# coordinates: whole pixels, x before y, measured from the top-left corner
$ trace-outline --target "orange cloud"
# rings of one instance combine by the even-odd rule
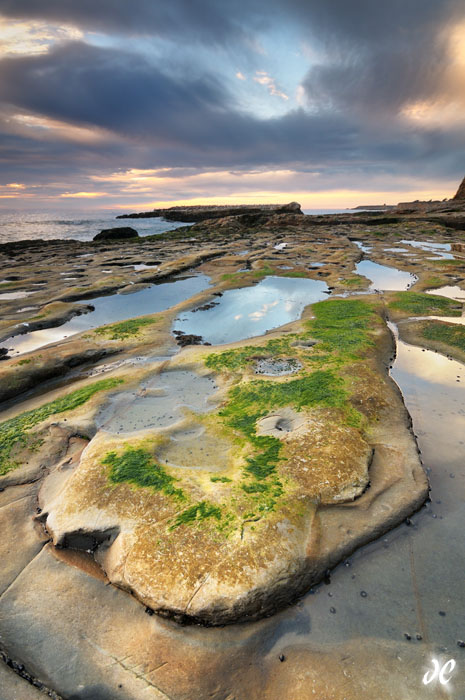
[[[96,198],[105,196],[109,196],[107,192],[88,192],[80,191],[82,192],[69,193],[71,192],[62,193],[58,196],[61,198]]]
[[[38,21],[22,21],[13,19],[9,20],[2,17],[1,22],[0,47],[0,55],[17,54],[42,54],[47,52],[51,44],[58,41],[71,40],[77,40],[83,37],[83,33],[75,27],[64,25],[51,25],[47,23]]]
[[[109,138],[111,136],[110,132],[98,127],[86,127],[76,126],[63,121],[58,120],[26,113],[18,113],[12,115],[9,121],[9,126],[12,132],[45,140],[57,140],[55,139],[85,143],[97,143]]]
[[[274,96],[277,96],[287,101],[289,99],[288,95],[281,90],[276,84],[275,80],[265,71],[256,71],[256,74],[254,78],[253,77],[254,81],[262,85],[266,86],[270,94]]]

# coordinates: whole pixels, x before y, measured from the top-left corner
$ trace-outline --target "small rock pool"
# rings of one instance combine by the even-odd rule
[[[396,268],[383,265],[374,262],[370,260],[363,260],[356,265],[356,273],[366,277],[371,281],[370,290],[399,291],[403,291],[408,289],[419,279],[414,275],[410,273]]]
[[[327,298],[328,288],[325,282],[310,279],[269,276],[256,285],[227,291],[218,299],[216,304],[205,310],[193,310],[180,314],[174,323],[173,328],[187,334],[200,335],[206,341],[214,345],[228,343],[262,335],[269,330],[299,319],[305,306]]]
[[[130,294],[115,294],[91,299],[87,302],[94,307],[94,311],[74,318],[58,327],[28,332],[7,339],[0,344],[11,350],[10,354],[16,356],[62,340],[66,337],[104,325],[162,311],[174,306],[207,288],[210,283],[210,278],[202,274],[175,279],[160,283]]]

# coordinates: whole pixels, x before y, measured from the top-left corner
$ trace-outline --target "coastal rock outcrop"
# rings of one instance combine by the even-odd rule
[[[359,547],[396,525],[422,504],[429,490],[399,393],[380,365],[392,342],[382,317],[382,305],[363,301],[331,300],[314,305],[315,322],[295,322],[292,333],[228,346],[220,352],[212,348],[186,347],[163,371],[162,386],[167,387],[179,376],[209,383],[214,375],[217,386],[201,416],[193,407],[192,395],[176,395],[180,409],[157,426],[129,431],[121,414],[117,432],[99,431],[89,443],[77,468],[59,492],[41,492],[39,502],[54,545],[91,551],[112,583],[131,592],[149,609],[181,621],[188,619],[214,625],[262,617],[287,604],[324,577],[325,571]],[[297,371],[289,375],[257,378],[255,371],[257,352],[260,357],[295,359]],[[135,395],[132,386],[116,389],[115,405],[124,405],[127,415]]]
[[[94,241],[103,240],[120,240],[139,237],[139,235],[137,231],[131,227],[113,227],[115,228],[104,229],[99,233],[95,235],[93,239]]]
[[[120,215],[116,218],[157,218],[162,217],[167,220],[191,223],[199,222],[210,219],[218,219],[235,216],[246,215],[268,215],[278,213],[298,213],[302,214],[300,206],[297,202],[293,202],[283,205],[279,204],[261,205],[231,205],[227,206],[217,205],[211,205],[205,206],[201,205],[185,206],[186,207],[176,206],[165,209],[156,209],[152,211]]]
[[[465,200],[465,177],[464,177],[453,199],[456,200]]]

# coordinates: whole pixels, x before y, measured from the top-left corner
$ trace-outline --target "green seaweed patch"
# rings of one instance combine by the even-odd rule
[[[423,286],[426,288],[437,288],[443,286],[445,283],[445,278],[436,276],[432,276],[422,281]]]
[[[299,378],[284,382],[254,381],[233,387],[228,394],[228,403],[219,413],[226,426],[237,434],[242,435],[253,449],[253,454],[247,456],[243,474],[256,483],[242,488],[248,493],[267,492],[277,498],[282,492],[281,484],[273,482],[264,487],[257,487],[257,483],[275,476],[277,466],[281,458],[280,454],[282,446],[281,440],[271,436],[257,436],[256,431],[256,422],[278,407],[290,405],[299,410],[316,406],[337,407],[350,413],[354,410],[349,405],[343,379],[330,370],[319,370]]]
[[[256,270],[253,270],[252,275],[256,279],[271,275],[275,275],[276,273],[276,269],[268,265],[265,265],[265,266]]]
[[[191,506],[179,514],[169,529],[171,531],[182,525],[192,526],[210,518],[220,521],[222,517],[222,513],[221,508],[210,503],[204,500],[197,503]]]
[[[128,320],[110,325],[101,327],[94,330],[94,333],[104,336],[112,340],[123,340],[129,337],[133,337],[139,335],[142,328],[155,323],[158,319],[143,317]]]
[[[448,267],[452,267],[459,266],[463,264],[463,261],[454,259],[438,259],[440,260],[436,260],[430,261],[434,264],[440,266]]]
[[[32,359],[30,358],[28,359],[24,359],[20,360],[17,364],[21,366],[24,365],[28,364],[32,362]]]
[[[175,486],[176,479],[168,473],[161,465],[157,464],[150,453],[146,449],[128,446],[120,455],[115,452],[109,452],[102,461],[102,465],[110,465],[109,478],[112,483],[117,484],[128,482],[136,486],[150,488],[181,500],[186,498],[183,491]]]
[[[211,482],[215,483],[219,482],[220,483],[230,483],[233,481],[229,478],[224,476],[213,476],[209,478]]]
[[[380,320],[373,304],[360,300],[351,300],[335,299],[316,303],[312,307],[315,318],[305,323],[313,338],[321,341],[317,350],[334,353],[345,359],[359,359],[363,351],[374,344],[372,338],[373,328],[379,325]]]
[[[234,281],[240,278],[241,278],[242,275],[247,274],[250,272],[249,270],[245,271],[245,270],[241,272],[229,273],[225,273],[220,277],[221,281],[225,281],[226,282],[230,281]]]
[[[257,346],[245,346],[241,348],[208,355],[205,359],[205,365],[210,369],[217,371],[225,370],[230,371],[236,371],[244,368],[249,365],[252,361],[259,358],[284,355],[288,355],[291,351],[291,340],[294,340],[297,336],[293,334],[285,337],[272,339],[263,345]]]
[[[283,274],[283,271],[278,271],[280,272],[280,276],[294,278],[307,278],[308,276],[306,272],[304,271],[295,270],[293,271],[285,271]]]
[[[341,281],[341,285],[352,287],[357,287],[366,286],[367,284],[367,279],[364,277],[359,275],[355,275]]]
[[[430,321],[422,327],[422,336],[426,339],[443,343],[455,348],[465,351],[465,327],[460,325],[450,325],[445,323]]]
[[[75,409],[89,400],[95,393],[111,389],[122,383],[124,379],[108,378],[83,387],[44,405],[21,414],[0,424],[0,476],[19,466],[17,462],[11,460],[11,453],[15,446],[27,446],[32,449],[36,449],[37,438],[28,434],[32,428],[52,415]]]
[[[206,366],[216,371],[231,371],[240,374],[255,358],[270,355],[287,357],[294,351],[305,364],[299,376],[282,380],[257,379],[236,384],[229,389],[226,403],[216,414],[224,427],[234,435],[237,443],[243,447],[245,454],[242,479],[237,486],[243,497],[236,503],[240,513],[245,505],[241,518],[261,518],[276,508],[286,491],[286,485],[279,473],[283,443],[277,437],[256,434],[257,422],[280,407],[291,406],[297,411],[315,408],[330,409],[334,420],[360,429],[366,420],[351,402],[353,386],[344,374],[345,368],[366,357],[366,350],[374,344],[373,335],[381,322],[378,312],[378,305],[361,300],[335,299],[317,303],[312,308],[316,317],[305,323],[305,332],[271,339],[263,345],[249,346],[208,355],[205,359]],[[316,345],[305,345],[308,339],[320,340]]]
[[[430,315],[437,315],[460,316],[461,312],[456,301],[437,295],[425,294],[414,292],[398,292],[389,304],[389,308],[399,310],[415,316]]]

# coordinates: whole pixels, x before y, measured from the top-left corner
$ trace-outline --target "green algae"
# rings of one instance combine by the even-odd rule
[[[444,285],[446,281],[444,277],[433,276],[424,280],[423,283],[427,288],[436,288],[440,287]]]
[[[256,435],[257,421],[279,408],[289,406],[298,411],[315,408],[325,408],[334,410],[334,419],[360,429],[365,419],[352,405],[348,379],[344,374],[345,368],[357,361],[362,361],[367,350],[375,345],[371,334],[381,322],[375,305],[362,300],[349,300],[335,299],[316,303],[312,307],[315,317],[305,323],[305,331],[273,339],[260,346],[250,346],[211,354],[204,359],[206,366],[218,372],[225,371],[240,374],[256,357],[296,354],[305,365],[299,377],[283,381],[253,380],[234,385],[229,391],[225,405],[217,414],[224,427],[231,432],[247,450],[240,489],[251,500],[254,509],[253,516],[274,510],[278,501],[285,493],[285,486],[279,476],[279,466],[283,444],[277,437]],[[315,345],[305,345],[310,338],[320,341]],[[321,366],[314,368],[316,362]]]
[[[161,491],[166,495],[175,497],[180,500],[185,500],[185,496],[182,490],[174,486],[176,479],[166,472],[162,466],[156,463],[151,454],[146,449],[127,446],[125,450],[120,454],[109,452],[102,461],[102,464],[110,466],[109,478],[112,483],[117,484],[127,482],[140,487],[148,487],[157,491]]]
[[[438,295],[426,294],[411,292],[399,292],[395,294],[394,298],[388,305],[389,308],[402,311],[414,316],[431,315],[437,315],[460,316],[461,312],[458,302]]]
[[[334,353],[342,360],[360,359],[360,354],[370,346],[374,345],[371,335],[372,331],[379,323],[379,318],[373,304],[360,300],[346,300],[334,299],[316,303],[312,307],[315,318],[306,322],[306,326],[312,337],[320,341],[317,347],[319,351]]]
[[[352,287],[359,287],[367,285],[367,280],[364,276],[355,275],[353,276],[345,279],[340,282],[341,285]]]
[[[158,319],[145,317],[128,320],[110,325],[101,327],[94,330],[94,333],[104,336],[112,340],[122,340],[139,335],[142,328],[156,323]]]
[[[37,408],[23,413],[0,424],[0,476],[21,465],[10,459],[13,448],[17,446],[26,446],[32,449],[37,449],[37,438],[29,434],[32,428],[52,415],[75,409],[89,400],[95,393],[111,389],[122,383],[123,379],[108,378],[78,389],[66,395]]]
[[[439,322],[431,321],[424,325],[421,331],[423,337],[426,339],[440,342],[465,352],[465,327],[460,325],[451,325]]]
[[[118,454],[114,451],[107,453],[103,459],[102,464],[110,467],[108,477],[111,483],[117,485],[128,483],[138,487],[149,488],[181,502],[189,502],[189,496],[183,489],[176,486],[178,480],[166,471],[163,466],[157,463],[152,455],[147,449],[126,445],[124,451]],[[191,505],[177,515],[169,527],[170,532],[182,525],[199,525],[204,521],[212,518],[218,522],[222,520],[222,508],[203,500]],[[220,530],[233,520],[230,513],[224,523],[219,526]],[[225,477],[212,477],[212,481],[219,481],[230,482],[231,480]]]
[[[208,355],[205,359],[205,365],[210,369],[217,371],[237,371],[243,369],[254,360],[260,358],[289,354],[291,351],[291,341],[298,337],[294,334],[281,338],[276,338],[269,341],[266,344],[257,346],[247,346],[237,349],[225,351]]]
[[[204,500],[197,503],[191,506],[179,514],[169,529],[171,531],[182,525],[189,525],[197,524],[210,518],[213,518],[220,522],[222,515],[221,508],[210,503]]]
[[[229,478],[224,476],[212,476],[214,477],[210,477],[210,481],[214,483],[218,482],[223,483],[230,483],[233,481]]]

